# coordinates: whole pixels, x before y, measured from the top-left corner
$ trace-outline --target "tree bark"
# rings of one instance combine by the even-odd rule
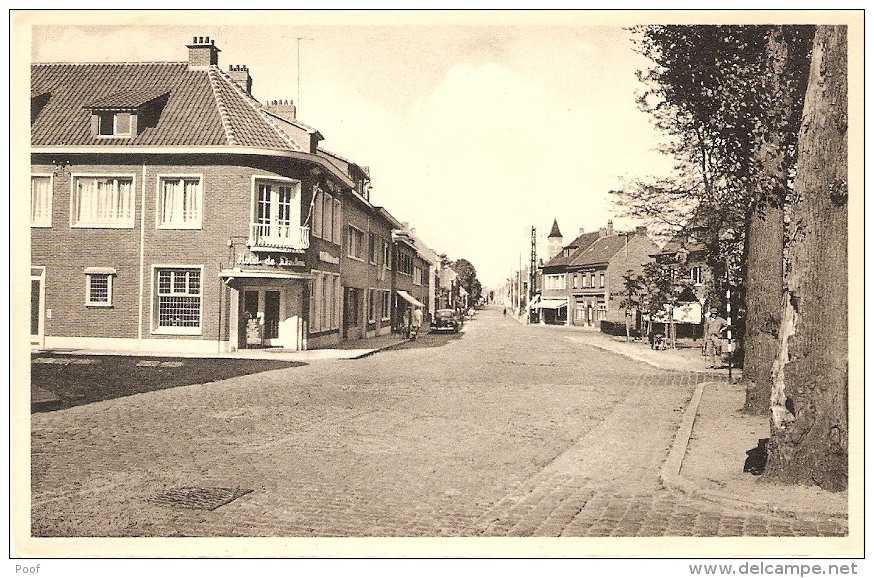
[[[778,340],[781,314],[781,296],[783,289],[783,210],[767,204],[758,211],[753,211],[750,217],[746,240],[749,245],[747,263],[746,294],[745,305],[747,318],[745,326],[743,378],[746,384],[746,398],[743,410],[747,413],[766,416],[770,404],[771,384],[771,370],[779,348]]]
[[[765,475],[771,479],[792,483],[815,484],[829,490],[846,490],[848,477],[848,277],[847,254],[848,217],[847,210],[847,26],[817,26],[799,141],[795,196],[789,208],[789,235],[786,289],[780,332],[780,351],[774,363],[771,402],[771,441]]]
[[[783,277],[784,205],[788,178],[786,167],[789,153],[784,131],[776,130],[777,119],[787,119],[793,116],[793,97],[785,71],[789,51],[781,26],[771,30],[767,50],[767,63],[772,76],[769,96],[772,102],[767,111],[769,128],[754,154],[754,161],[760,170],[752,197],[754,201],[747,215],[745,240],[747,259],[745,306],[746,312],[743,379],[746,385],[746,398],[743,410],[750,414],[767,415],[770,403],[771,385],[771,370],[778,353]]]

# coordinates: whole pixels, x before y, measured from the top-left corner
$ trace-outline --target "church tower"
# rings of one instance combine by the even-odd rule
[[[548,236],[548,250],[547,261],[559,254],[562,250],[563,246],[563,237],[560,231],[557,223],[557,219],[554,220],[551,231]]]

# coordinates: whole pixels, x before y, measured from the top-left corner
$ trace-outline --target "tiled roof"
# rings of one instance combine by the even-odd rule
[[[628,237],[624,235],[612,235],[604,237],[598,239],[587,248],[579,252],[571,262],[569,266],[582,266],[599,264],[608,262],[615,254],[625,247]]]
[[[168,94],[168,92],[160,88],[149,87],[145,88],[136,87],[131,89],[123,90],[100,98],[95,101],[85,105],[86,108],[135,108],[140,106],[157,98]]]
[[[190,70],[187,63],[140,63],[34,64],[31,68],[32,95],[50,94],[48,101],[33,121],[31,129],[31,144],[38,146],[84,145],[105,146],[238,146],[300,151],[304,149],[270,121],[259,103],[216,66],[203,70]],[[163,94],[169,95],[154,126],[146,127],[133,138],[97,138],[91,134],[90,113],[86,106],[138,106]]]
[[[684,238],[680,236],[676,236],[669,240],[664,247],[660,250],[658,254],[673,254],[683,248],[690,253],[702,251],[706,251],[706,246],[693,240]]]
[[[544,268],[558,267],[567,266],[572,262],[574,258],[587,248],[598,239],[600,233],[596,232],[583,233],[570,243],[564,247],[560,253],[543,265]],[[565,257],[564,251],[569,248],[572,249],[571,254]]]
[[[269,121],[269,116],[265,114],[259,102],[252,97],[226,74],[217,67],[210,67],[210,74],[214,79],[213,86],[217,91],[217,99],[226,114],[226,122],[230,124],[230,128],[236,145],[266,148],[290,149],[300,151],[304,149],[296,143],[284,132]]]

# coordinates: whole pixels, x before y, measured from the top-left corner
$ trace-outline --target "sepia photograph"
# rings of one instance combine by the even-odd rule
[[[11,379],[11,554],[12,558],[744,558],[863,558],[863,453],[863,11],[64,11],[12,10]],[[844,560],[813,573],[840,574]],[[745,573],[740,560],[717,573]],[[30,178],[29,228],[24,188]]]

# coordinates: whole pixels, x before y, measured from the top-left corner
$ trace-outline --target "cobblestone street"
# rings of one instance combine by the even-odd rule
[[[837,536],[846,534],[846,523],[821,516],[804,517],[739,510],[664,488],[658,478],[694,389],[708,374],[664,371],[585,344],[585,332],[567,340],[569,329],[521,325],[496,310],[485,310],[458,335],[422,335],[419,340],[358,360],[315,361],[309,365],[136,395],[32,416],[32,532],[34,536]],[[236,499],[212,510],[177,507],[155,496],[181,488],[229,488]]]

